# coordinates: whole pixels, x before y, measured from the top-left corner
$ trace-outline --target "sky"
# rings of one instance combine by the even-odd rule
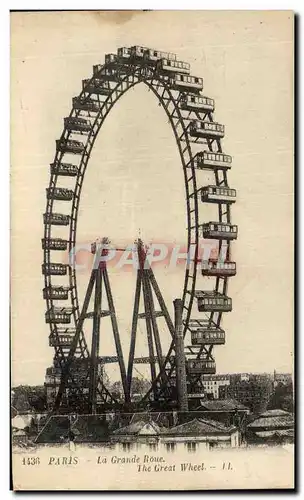
[[[64,117],[70,113],[72,97],[80,92],[82,80],[91,76],[93,64],[103,63],[105,53],[114,52],[121,46],[141,45],[178,54],[178,59],[191,63],[191,74],[204,77],[204,95],[214,98],[216,103],[215,119],[227,127],[222,150],[233,157],[233,165],[229,175],[229,185],[237,190],[237,202],[232,210],[232,221],[240,227],[238,240],[232,243],[232,260],[237,261],[237,276],[229,281],[229,295],[233,300],[233,312],[224,315],[223,326],[226,331],[226,345],[215,348],[217,372],[252,372],[291,371],[293,363],[293,126],[292,21],[288,12],[132,12],[122,13],[71,12],[61,13],[12,13],[11,18],[11,223],[12,261],[11,281],[12,299],[12,384],[43,384],[46,367],[52,363],[53,350],[48,345],[49,329],[44,320],[45,304],[42,297],[43,279],[41,272],[43,225],[42,215],[45,209],[45,191],[49,178],[49,166],[55,154],[55,141],[61,134]],[[174,137],[163,111],[152,94],[141,84],[127,93],[112,110],[97,139],[85,177],[79,214],[77,243],[89,242],[105,234],[115,243],[131,242],[140,234],[143,239],[182,244],[186,241],[186,209],[182,170]],[[110,269],[110,276],[124,352],[127,358],[135,281],[135,273]],[[173,315],[172,301],[182,294],[184,271],[179,269],[157,268],[155,274],[169,309]],[[102,354],[111,354],[109,331],[105,327],[101,341]],[[83,297],[89,274],[85,272],[78,274],[79,295]],[[204,222],[211,219],[212,209],[203,206],[199,210]],[[145,349],[143,334],[139,332],[138,355]],[[170,340],[164,330],[162,341],[164,352]]]

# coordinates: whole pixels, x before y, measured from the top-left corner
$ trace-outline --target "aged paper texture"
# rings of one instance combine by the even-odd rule
[[[290,489],[294,487],[293,266],[293,13],[289,11],[112,11],[68,12],[11,12],[11,222],[12,382],[11,393],[13,485],[15,490],[157,490]]]

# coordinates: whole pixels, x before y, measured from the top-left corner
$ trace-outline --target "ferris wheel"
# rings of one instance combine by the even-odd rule
[[[225,332],[221,326],[223,313],[232,310],[232,300],[227,294],[228,279],[236,274],[236,263],[230,260],[231,242],[237,238],[237,227],[231,222],[231,206],[236,200],[236,191],[229,186],[227,177],[232,161],[232,157],[223,152],[221,142],[225,134],[224,126],[214,121],[214,100],[203,95],[203,78],[190,75],[190,64],[178,60],[175,54],[135,46],[118,48],[117,54],[105,54],[105,64],[94,65],[92,77],[82,81],[82,89],[79,95],[73,98],[71,112],[64,120],[64,126],[60,139],[56,141],[56,153],[52,163],[49,185],[46,190],[47,201],[44,216],[43,259],[42,270],[44,277],[43,296],[46,302],[45,318],[50,327],[49,343],[54,349],[54,365],[61,374],[57,383],[55,407],[59,407],[63,401],[87,401],[83,408],[89,411],[98,400],[103,408],[111,408],[119,403],[103,382],[101,366],[109,362],[118,364],[126,402],[130,403],[133,366],[136,362],[147,362],[151,369],[150,388],[141,401],[175,401],[176,357],[174,335],[174,327],[152,269],[139,266],[135,293],[128,365],[124,360],[109,275],[105,263],[93,270],[83,304],[79,304],[76,270],[63,256],[65,252],[72,252],[76,244],[77,224],[83,181],[96,138],[107,116],[113,107],[128,90],[141,82],[152,91],[168,118],[177,144],[184,176],[188,262],[185,271],[183,290],[179,291],[182,299],[182,318],[187,380],[187,396],[189,400],[197,398],[202,389],[201,375],[216,373],[214,346],[225,344]],[[98,339],[100,322],[105,315],[110,315],[116,350],[115,356],[105,357],[100,356]],[[146,322],[149,353],[146,358],[136,359],[134,355],[137,325],[141,318]],[[217,246],[217,256],[206,260],[200,256],[199,250],[202,240],[213,240]],[[159,316],[164,317],[170,341],[170,348],[163,354],[157,322]],[[86,340],[82,324],[92,317],[95,334],[94,355]],[[201,219],[200,211],[207,203],[216,208],[217,215],[212,221]],[[139,239],[136,246],[140,259],[148,254]],[[95,312],[88,312],[88,305],[95,291]],[[106,310],[100,305],[102,286],[107,300]],[[144,312],[139,313],[140,295],[143,294]],[[207,173],[212,180],[204,183],[202,175]],[[203,284],[208,280],[207,290]]]

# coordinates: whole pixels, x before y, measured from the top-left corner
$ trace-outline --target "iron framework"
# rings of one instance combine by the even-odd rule
[[[185,62],[182,70],[176,65],[171,68],[163,64],[170,55],[141,47],[118,49],[117,54],[106,55],[104,64],[94,67],[93,75],[83,82],[83,87],[79,95],[74,98],[70,114],[64,121],[64,127],[56,147],[56,151],[51,170],[44,221],[43,253],[44,295],[47,310],[46,317],[50,327],[51,344],[55,350],[54,360],[66,374],[72,356],[85,360],[90,358],[90,352],[80,322],[80,309],[77,288],[77,279],[75,267],[57,259],[58,249],[66,248],[70,253],[75,249],[79,208],[84,177],[96,138],[106,118],[113,107],[128,90],[140,83],[145,84],[154,95],[164,110],[171,125],[179,152],[184,178],[186,207],[187,249],[191,257],[185,272],[182,296],[183,308],[183,332],[185,340],[193,335],[202,340],[186,345],[185,352],[187,363],[187,380],[189,393],[198,393],[202,388],[200,380],[201,373],[212,373],[215,366],[213,348],[216,343],[208,332],[222,333],[221,324],[223,309],[216,303],[217,297],[226,297],[229,275],[225,271],[225,265],[219,266],[213,263],[213,274],[206,271],[200,279],[214,279],[214,284],[211,294],[215,301],[215,307],[209,309],[204,291],[197,290],[197,280],[202,264],[199,254],[200,241],[208,229],[199,216],[199,203],[217,203],[218,220],[210,225],[219,224],[222,230],[210,237],[218,241],[218,255],[226,247],[226,260],[230,261],[231,227],[231,205],[234,200],[233,194],[228,184],[227,173],[232,158],[222,152],[221,140],[224,134],[224,127],[214,122],[214,101],[202,95],[202,79],[190,76]],[[151,387],[143,400],[148,400],[153,393],[165,399],[172,398],[172,390],[175,384],[175,347],[173,338],[170,347],[164,358],[160,372],[151,376]],[[199,171],[206,169],[212,173],[214,180],[211,186],[200,186]],[[72,373],[68,373],[68,384],[75,397],[83,392]],[[66,237],[60,242],[54,242],[54,228],[59,225],[65,227]],[[144,279],[148,292],[151,285],[157,291],[158,286],[151,269]],[[71,337],[71,342],[62,343],[62,329],[59,325],[63,317],[70,326],[65,329],[66,335]],[[73,183],[72,189],[61,188],[61,179],[67,175]],[[196,297],[203,314],[193,313],[193,305]],[[70,305],[61,309],[61,317],[58,313],[58,306],[63,300]],[[109,405],[116,400],[111,394],[107,394]],[[56,291],[58,275],[62,277],[62,281]],[[68,208],[63,213],[61,208],[63,204]],[[154,53],[158,56],[150,57]]]

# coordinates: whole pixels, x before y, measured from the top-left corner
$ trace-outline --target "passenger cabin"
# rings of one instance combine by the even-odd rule
[[[209,185],[201,188],[200,192],[201,194],[201,201],[207,203],[223,203],[230,204],[236,202],[236,190],[232,189],[227,186],[219,186]]]
[[[51,331],[51,335],[57,335],[55,334],[62,335],[70,336],[74,337],[76,333],[76,327],[59,327],[55,326]]]
[[[237,226],[232,224],[217,222],[208,222],[201,226],[202,233],[204,238],[209,239],[219,239],[232,240],[237,238],[238,230]]]
[[[50,165],[51,169],[50,167],[51,174],[59,175],[64,176],[68,176],[72,177],[77,176],[78,172],[78,167],[75,165],[68,163],[53,163]]]
[[[67,249],[68,241],[64,239],[58,238],[43,238],[42,241],[42,249],[57,250],[65,250]]]
[[[235,276],[236,274],[236,263],[234,262],[229,261],[223,262],[210,259],[210,260],[206,262],[202,261],[202,275],[207,276],[224,277]]]
[[[101,64],[96,64],[98,65],[93,65],[93,75],[96,76],[98,75],[103,68],[103,65]],[[88,82],[91,80],[84,80],[83,83],[84,81]]]
[[[82,81],[83,87],[83,91],[88,93],[95,94],[104,95],[108,95],[111,91],[111,89],[107,83],[102,79],[94,78],[93,80],[87,79]]]
[[[188,75],[184,75],[180,74],[177,73],[170,81],[171,88],[182,91],[199,91],[203,89],[203,78]]]
[[[69,347],[71,346],[73,341],[73,337],[68,335],[57,335],[59,336],[54,335],[50,335],[49,338],[49,346],[52,347]]]
[[[215,345],[220,345],[225,344],[225,331],[218,327],[213,326],[203,330],[199,329],[191,333],[191,339],[192,345],[200,345],[204,344]]]
[[[65,226],[69,225],[70,221],[70,216],[68,215],[57,213],[46,213],[44,215],[43,214],[44,224],[48,224],[61,226]]]
[[[74,97],[72,101],[74,110],[80,110],[92,112],[99,112],[100,108],[100,104],[98,101],[87,98]]]
[[[66,286],[48,286],[43,289],[43,295],[44,299],[48,299],[67,300],[68,298],[68,293],[70,289],[70,287]]]
[[[201,138],[199,137],[206,138],[220,138],[224,137],[225,133],[225,129],[224,125],[213,122],[208,122],[199,120],[195,120],[190,123],[190,134],[192,137]]]
[[[199,312],[228,312],[232,310],[232,302],[231,298],[227,297],[227,296],[214,291],[196,291],[195,296],[197,299]]]
[[[74,132],[89,133],[91,129],[91,125],[90,121],[84,118],[78,117],[68,117],[64,118],[64,125],[66,129],[72,132]]]
[[[60,139],[61,140],[56,140],[56,147],[57,151],[60,151],[65,153],[80,154],[84,151],[85,147],[83,143],[81,141]]]
[[[61,336],[61,335],[72,338],[75,336],[76,332],[76,328],[72,326],[65,326],[61,327],[57,326],[53,326],[55,327],[51,329],[51,334],[49,335],[54,337],[57,335]]]
[[[101,86],[104,81],[117,81],[118,77],[116,72],[116,68],[112,66],[111,67],[107,67],[100,64],[93,66],[93,76],[98,78],[94,79],[92,83],[97,80],[99,80],[99,86],[100,84]],[[107,63],[111,62],[117,62],[118,58],[119,57],[114,54],[109,54],[105,56],[106,60]],[[86,84],[85,85],[89,83],[90,79],[88,80],[84,80],[82,85]]]
[[[60,188],[56,187],[57,188],[47,188],[46,190],[47,194],[47,198],[50,199],[65,201],[69,201],[73,199],[74,194],[73,190],[68,189],[64,188]]]
[[[194,158],[194,167],[200,169],[212,170],[223,169],[227,170],[231,168],[232,156],[221,153],[216,153],[204,151],[196,154]]]
[[[106,54],[105,57],[105,63],[108,64],[116,63],[118,58],[117,54],[109,53],[111,54]]]
[[[117,82],[120,80],[120,76],[117,73],[115,68],[113,67],[109,68],[109,67],[104,69],[102,75],[102,79],[105,81],[113,82]]]
[[[132,46],[131,49],[131,57],[138,61],[143,61],[145,52],[150,49],[146,48],[148,47],[138,46]]]
[[[144,53],[144,59],[154,64],[161,59],[165,59],[171,61],[175,61],[176,59],[176,55],[172,53],[169,53],[155,50],[151,49],[147,49]]]
[[[74,309],[71,307],[53,307],[45,313],[45,317],[46,323],[61,323],[66,324],[70,323],[71,319],[71,313],[72,315]]]
[[[131,49],[127,47],[120,47],[122,48],[118,48],[117,53],[118,58],[121,59],[129,60],[131,56]]]
[[[215,322],[210,324],[210,320],[208,319],[201,319],[203,318],[197,319],[193,319],[193,318],[189,320],[188,324],[188,328],[190,331],[191,332],[199,330],[205,330],[209,328],[215,328],[216,326]],[[184,324],[186,323],[185,321]]]
[[[44,263],[46,264],[42,264],[42,273],[45,275],[66,275],[67,273],[67,264],[57,263]]]
[[[166,58],[159,60],[157,63],[157,69],[160,71],[168,73],[174,73],[187,74],[187,76],[190,72],[190,64],[185,62],[167,59]]]
[[[190,392],[188,392],[187,396],[188,400],[198,399],[198,400],[206,398],[205,397],[205,392],[201,389],[200,388],[195,392],[188,393]]]
[[[208,112],[213,112],[214,110],[214,100],[206,97],[193,95],[189,94],[184,94],[186,95],[183,95],[180,101],[180,105],[181,109],[187,110],[200,111],[200,110]]]
[[[192,375],[207,374],[215,374],[216,372],[216,366],[215,361],[211,360],[194,359],[190,359],[186,361],[186,367],[188,374]]]

